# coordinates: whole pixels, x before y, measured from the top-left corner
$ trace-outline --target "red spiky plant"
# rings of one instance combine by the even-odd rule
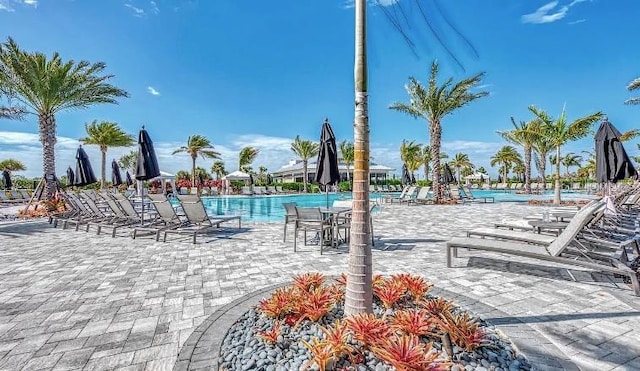
[[[274,291],[270,298],[261,300],[257,306],[258,311],[270,318],[280,318],[292,310],[292,307],[297,303],[297,297],[296,290],[291,287],[286,287],[284,288],[280,288]]]
[[[398,371],[438,371],[448,369],[449,364],[437,360],[439,354],[431,349],[431,343],[427,344],[421,343],[418,337],[414,335],[407,335],[399,336],[395,335],[384,339],[379,343],[371,347],[372,352],[380,359],[391,365]]]
[[[443,313],[447,314],[450,313],[454,306],[453,302],[447,300],[442,298],[443,297],[439,297],[435,299],[424,299],[419,301],[418,304],[420,307],[426,310],[432,315],[438,317]]]
[[[437,335],[437,323],[426,310],[416,309],[410,309],[408,310],[396,311],[389,320],[390,325],[393,330],[407,335],[424,336],[433,336]]]
[[[295,286],[304,291],[309,291],[315,288],[317,288],[323,285],[325,278],[323,274],[315,272],[308,272],[310,273],[305,273],[293,276],[294,283],[294,287]]]
[[[314,337],[311,343],[301,340],[302,344],[310,351],[313,357],[309,362],[312,364],[314,363],[319,366],[319,371],[326,371],[328,364],[331,360],[334,360],[333,351],[330,345],[325,341],[320,341]]]
[[[432,284],[426,281],[423,277],[415,275],[407,274],[399,274],[392,277],[401,282],[404,286],[414,302],[418,302],[419,300],[423,299],[425,295],[433,286]]]
[[[281,324],[279,321],[275,321],[271,329],[265,330],[257,330],[257,336],[266,342],[271,344],[275,344],[277,341],[277,339],[280,334]]]
[[[476,319],[472,318],[468,313],[456,314],[456,315],[449,313],[442,313],[440,316],[440,327],[444,332],[448,333],[452,342],[459,347],[464,349],[467,351],[471,351],[486,344],[488,340],[484,331],[479,325]]]
[[[347,318],[345,321],[347,328],[353,336],[354,339],[366,347],[376,344],[391,334],[391,329],[385,320],[377,318],[374,314],[368,313],[360,313]]]
[[[374,285],[373,290],[374,295],[380,300],[385,308],[388,309],[392,308],[400,299],[402,299],[406,292],[406,289],[402,283],[397,280],[391,279],[383,281],[382,284]]]
[[[332,347],[334,357],[338,359],[343,356],[350,356],[357,352],[356,348],[349,344],[349,332],[345,322],[341,322],[340,320],[336,320],[333,325],[327,328],[323,327],[320,328],[324,335],[324,341]]]

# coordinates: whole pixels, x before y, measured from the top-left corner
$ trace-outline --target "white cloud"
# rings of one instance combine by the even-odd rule
[[[150,94],[155,96],[159,96],[160,94],[161,93],[154,88],[155,87],[149,86],[148,85],[147,89]]]
[[[521,18],[522,23],[540,24],[551,23],[563,19],[567,14],[571,7],[588,0],[574,0],[567,5],[559,6],[559,1],[552,1],[538,8],[535,12],[523,15]]]
[[[154,14],[158,14],[160,10],[159,9],[156,2],[154,1],[150,1],[150,6],[151,10]]]
[[[23,2],[25,5],[29,5],[35,7],[37,7],[38,1],[36,0],[23,0]]]
[[[124,6],[130,9],[136,17],[141,17],[145,15],[145,13],[144,9],[136,7],[131,4],[127,3],[125,3]]]
[[[2,0],[0,0],[0,11],[13,12],[16,10],[10,5],[8,1]]]
[[[586,22],[586,19],[579,19],[579,20],[568,22],[569,25],[573,25],[578,24],[585,22]]]
[[[390,6],[395,4],[399,2],[401,0],[368,0],[369,4],[376,5],[385,6]],[[345,0],[344,5],[343,3],[343,8],[347,9],[351,9],[355,6],[354,1],[354,0]]]

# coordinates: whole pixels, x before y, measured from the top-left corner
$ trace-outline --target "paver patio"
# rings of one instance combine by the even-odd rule
[[[107,370],[171,370],[179,351],[194,329],[218,308],[252,291],[289,280],[292,274],[308,271],[338,274],[346,270],[346,249],[329,250],[321,257],[316,246],[299,246],[298,253],[293,253],[290,239],[283,245],[281,223],[243,223],[244,229],[238,232],[231,229],[199,240],[197,245],[175,237],[163,244],[147,238],[135,239],[56,229],[43,221],[0,225],[0,369]],[[640,370],[640,301],[625,284],[608,276],[570,269],[579,282],[574,282],[567,270],[556,265],[496,254],[462,251],[454,269],[445,268],[444,242],[470,228],[509,218],[514,219],[540,210],[526,205],[498,203],[482,205],[426,206],[384,205],[374,217],[376,244],[374,255],[374,272],[387,274],[405,271],[424,275],[439,287],[471,298],[508,314],[509,318],[487,318],[497,323],[516,318],[538,331],[540,337],[554,344],[584,370]]]

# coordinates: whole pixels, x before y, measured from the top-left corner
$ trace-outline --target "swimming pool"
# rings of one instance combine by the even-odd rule
[[[326,199],[324,194],[297,194],[293,195],[249,196],[236,196],[202,197],[203,203],[211,215],[241,215],[244,222],[278,222],[283,220],[285,212],[282,203],[293,202],[302,207],[326,207]],[[474,197],[494,197],[496,202],[525,202],[531,199],[553,199],[553,191],[548,191],[541,195],[530,195],[516,194],[512,191],[477,190],[473,190]],[[333,193],[328,196],[330,205],[336,200],[351,200],[351,193]],[[584,194],[571,192],[563,193],[563,199],[583,199],[588,197]],[[375,199],[381,197],[381,193],[371,193],[371,198]],[[383,193],[394,195],[399,195],[399,193]]]

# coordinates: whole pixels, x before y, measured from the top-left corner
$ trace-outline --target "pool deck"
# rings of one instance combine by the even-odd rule
[[[289,281],[293,274],[317,270],[328,275],[347,271],[347,248],[329,249],[321,257],[316,246],[300,246],[295,254],[290,240],[282,243],[282,223],[243,223],[243,230],[227,229],[203,238],[195,246],[187,239],[173,236],[165,243],[143,238],[137,239],[55,229],[45,222],[0,223],[0,370],[98,370],[111,369],[134,370],[172,370],[182,347],[194,330],[219,308],[258,289]],[[376,244],[373,251],[374,272],[385,274],[408,272],[423,275],[438,287],[495,308],[535,329],[541,339],[554,345],[577,366],[585,370],[640,370],[640,298],[635,297],[628,286],[608,276],[572,269],[544,262],[489,253],[461,251],[454,268],[446,268],[444,245],[449,238],[464,235],[464,230],[538,212],[539,208],[513,203],[430,206],[384,205],[374,217]],[[498,322],[505,318],[486,318]]]

